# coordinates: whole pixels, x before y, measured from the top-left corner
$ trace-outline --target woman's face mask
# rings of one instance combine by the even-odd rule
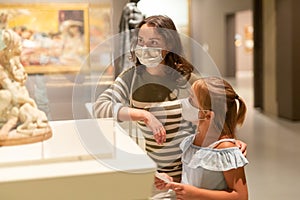
[[[162,52],[162,48],[147,47],[143,47],[139,45],[137,45],[135,50],[135,54],[137,58],[138,58],[141,63],[147,67],[155,67],[159,65],[162,61],[163,59]]]

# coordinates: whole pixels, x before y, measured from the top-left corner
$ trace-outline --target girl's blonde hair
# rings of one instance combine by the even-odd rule
[[[235,138],[235,130],[237,125],[242,125],[245,119],[246,111],[247,109],[244,100],[240,97],[237,94],[229,83],[223,79],[219,77],[205,77],[197,80],[192,86],[196,97],[198,101],[198,105],[205,110],[212,110],[215,116],[213,123],[217,129],[221,133],[221,137],[226,136],[230,138]]]

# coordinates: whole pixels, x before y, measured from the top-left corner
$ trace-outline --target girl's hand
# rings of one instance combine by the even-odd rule
[[[155,177],[155,179],[154,183],[157,189],[162,190],[169,189],[168,185],[170,185],[167,182],[157,177]],[[159,173],[160,176],[163,176],[171,182],[173,181],[173,178],[169,176],[165,173]]]
[[[151,113],[147,111],[146,111],[147,113],[145,117],[144,122],[148,128],[152,130],[154,137],[154,138],[157,143],[158,144],[162,145],[166,140],[166,131],[164,127],[160,121]]]
[[[191,185],[181,184],[182,183],[171,182],[173,183],[169,183],[168,186],[169,188],[175,191],[176,195],[176,199],[181,200],[187,200],[200,199],[197,196],[198,188],[195,187]]]
[[[236,140],[236,145],[239,147],[245,157],[247,154],[247,144],[239,140]]]

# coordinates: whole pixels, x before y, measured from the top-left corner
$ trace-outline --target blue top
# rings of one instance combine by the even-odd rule
[[[222,171],[227,171],[231,169],[236,169],[240,167],[243,167],[248,164],[248,161],[242,153],[238,147],[234,147],[219,149],[213,148],[217,145],[222,142],[230,141],[235,143],[235,139],[223,139],[215,142],[207,147],[200,147],[193,144],[194,138],[194,134],[185,138],[180,145],[183,152],[182,159],[183,166],[182,179],[182,183],[192,185],[201,188],[213,190],[223,190],[227,189],[227,185]]]

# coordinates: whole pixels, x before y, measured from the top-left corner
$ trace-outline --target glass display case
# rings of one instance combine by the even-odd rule
[[[34,200],[43,199],[106,199],[146,199],[151,195],[151,191],[156,164],[149,158],[143,150],[136,145],[132,139],[128,137],[124,130],[114,123],[112,119],[106,119],[96,120],[89,119],[85,120],[72,120],[50,121],[53,132],[53,137],[47,141],[31,144],[1,147],[0,152],[1,161],[0,162],[0,188],[1,198],[6,199],[30,199]]]

